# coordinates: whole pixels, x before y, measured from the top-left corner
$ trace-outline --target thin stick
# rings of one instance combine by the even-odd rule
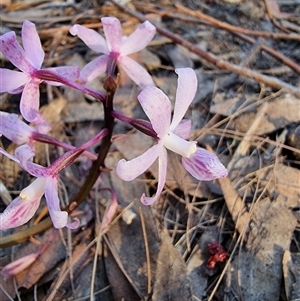
[[[283,40],[283,39],[287,40],[291,40],[300,41],[300,35],[296,34],[274,33],[273,32],[257,31],[247,29],[239,27],[223,22],[205,14],[197,10],[198,11],[193,11],[179,4],[175,4],[177,8],[181,11],[197,17],[201,19],[209,22],[221,28],[225,29],[229,31],[256,36]]]
[[[159,33],[171,39],[175,43],[183,46],[200,57],[213,64],[219,68],[222,69],[239,74],[240,75],[254,80],[260,83],[279,89],[284,89],[288,92],[295,95],[295,96],[300,97],[300,88],[296,87],[271,76],[264,75],[257,71],[242,67],[236,65],[223,60],[214,55],[203,50],[191,43],[185,40],[179,36],[165,29],[163,29],[154,24],[153,24],[156,28]],[[147,21],[147,18],[143,15],[132,10],[118,3],[114,0],[110,0],[113,4],[125,12],[136,18],[141,22]]]
[[[261,49],[263,50],[284,64],[292,69],[296,72],[300,74],[300,65],[288,57],[272,48],[264,44],[261,44]],[[181,15],[183,14],[178,15],[168,11],[163,11],[165,12],[159,12],[156,14],[163,16],[165,16],[184,21],[185,22],[200,23],[209,26],[213,26],[217,28],[221,28],[220,27],[210,22],[201,20],[199,18],[188,16],[188,17]],[[233,34],[237,36],[247,42],[253,44],[257,43],[257,41],[249,36],[246,35],[241,33],[229,31]],[[153,41],[148,45],[151,45],[166,42],[162,40],[158,40],[160,41]],[[264,69],[264,73],[268,72]],[[191,12],[193,12],[192,9]]]
[[[300,65],[295,62],[286,56],[272,48],[264,44],[261,44],[261,49],[268,53],[283,63],[291,68],[295,71],[300,74]],[[242,39],[248,42],[248,43],[255,44],[256,40],[250,37],[245,34],[246,33],[244,30],[243,34],[240,30],[229,30],[231,32]],[[224,29],[228,30],[227,26],[225,28],[221,25],[226,23],[220,21],[212,17],[208,17],[210,18],[205,18],[205,19],[204,23],[207,24],[215,26],[218,28]],[[186,8],[180,5],[175,5],[177,6],[179,10],[181,10],[185,13],[192,16],[195,16],[195,11]],[[203,18],[199,17],[199,22],[203,22]],[[300,35],[297,35],[299,38],[300,40]],[[171,14],[167,14],[165,15],[169,15]],[[201,15],[203,14],[202,12]]]
[[[149,246],[148,242],[147,233],[145,225],[145,222],[142,210],[140,206],[139,207],[139,212],[141,220],[142,230],[144,239],[146,256],[147,264],[147,278],[148,276],[147,283],[147,292],[149,296],[151,292],[151,277],[152,279],[151,270],[150,257]]]

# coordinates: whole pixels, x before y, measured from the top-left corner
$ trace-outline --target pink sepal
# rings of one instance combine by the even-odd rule
[[[159,159],[158,176],[158,183],[157,190],[154,196],[152,197],[147,197],[143,194],[141,197],[141,202],[145,205],[150,205],[154,203],[159,197],[164,187],[166,181],[167,165],[167,151],[165,148],[161,148],[161,151],[159,155]]]
[[[122,180],[129,181],[133,180],[147,170],[154,162],[161,152],[162,144],[158,144],[153,146],[144,153],[141,155],[129,161],[127,161],[123,159],[118,162],[116,169],[116,171],[118,175]]]

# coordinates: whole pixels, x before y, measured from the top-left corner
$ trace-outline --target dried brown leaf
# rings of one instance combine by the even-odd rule
[[[266,7],[269,15],[271,19],[272,18],[283,19],[287,19],[291,17],[295,16],[295,14],[281,12],[280,9],[280,8],[276,0],[265,0]]]
[[[84,100],[81,102],[72,102],[67,104],[63,112],[62,119],[64,122],[69,123],[98,120],[103,120],[104,116],[103,109],[103,107],[101,103],[96,102],[89,104]]]
[[[175,45],[170,48],[168,48],[167,53],[173,64],[174,68],[184,68],[188,67],[193,68],[194,66],[194,64],[191,58],[191,54],[190,53],[187,49],[180,45]]]
[[[156,277],[153,289],[153,294],[152,301],[165,301],[169,300],[176,301],[188,300],[192,300],[192,295],[190,286],[187,275],[186,266],[181,255],[173,245],[168,233],[161,231],[161,241],[160,248],[157,260]]]
[[[283,97],[279,97],[272,101],[267,103],[267,107],[265,111],[265,116],[261,121],[255,132],[256,135],[260,135],[272,132],[279,129],[283,128],[291,123],[300,121],[299,106],[299,99],[289,94],[285,94]],[[248,122],[245,122],[243,114],[235,120],[236,128],[239,131],[245,132],[250,127],[253,122],[253,117],[248,119]]]
[[[299,105],[299,99],[291,94],[284,94],[264,103],[264,116],[260,118],[260,122],[256,126],[255,131],[251,134],[261,135],[275,131],[288,125],[294,122],[300,122]],[[210,110],[212,113],[216,113],[227,116],[238,113],[239,109],[242,105],[243,102],[241,97],[236,97],[224,101],[223,99],[212,106]],[[240,132],[247,132],[254,122],[257,117],[257,112],[260,111],[260,106],[258,106],[255,113],[252,109],[245,113],[237,115],[233,122],[234,122],[236,130]]]
[[[282,263],[283,265],[283,272],[285,285],[285,289],[287,300],[296,301],[300,299],[300,253],[292,253],[288,250],[286,250],[284,254]]]
[[[151,274],[154,278],[153,272],[156,266],[159,243],[160,240],[156,223],[150,206],[145,206],[140,203],[139,199],[144,191],[144,187],[138,181],[124,182],[116,175],[115,170],[103,176],[103,185],[106,186],[110,185],[116,192],[118,196],[118,203],[124,208],[133,202],[131,209],[136,215],[131,224],[127,224],[121,219],[111,226],[109,232],[107,233],[109,249],[120,269],[130,284],[134,289],[140,298],[148,296],[148,278]],[[121,158],[119,154],[115,152],[107,157],[106,162],[107,166],[115,166]],[[115,286],[111,289],[117,296],[121,296],[127,300],[125,292],[132,289]],[[141,208],[145,223],[146,237],[144,237],[139,211],[139,207]],[[150,275],[148,269],[146,252],[150,253]],[[145,244],[145,238],[148,242],[149,249],[147,250]],[[112,265],[110,258],[108,258],[107,264]],[[116,281],[112,281],[111,285]]]
[[[111,300],[122,300],[123,298],[127,298],[125,300],[139,301],[141,299],[134,289],[130,282],[126,277],[120,268],[120,267],[112,254],[106,244],[104,246],[105,251],[104,252],[104,261],[106,273],[110,288],[113,299]]]
[[[64,136],[64,124],[61,118],[61,113],[67,103],[66,99],[62,97],[58,97],[60,98],[55,99],[48,104],[41,107],[40,112],[45,118],[45,121],[51,125],[51,130],[49,134],[52,137],[59,140]],[[35,150],[35,162],[40,164],[45,165],[47,161],[47,156],[46,147],[44,143],[36,143]],[[51,146],[47,146],[49,147],[49,152],[55,147]]]
[[[264,171],[259,170],[255,173],[261,182],[262,185],[265,185],[269,192],[270,193],[276,192],[280,194],[284,197],[286,197],[287,207],[292,208],[300,204],[300,170],[289,166],[287,166],[281,163],[277,163],[274,167],[272,166]]]
[[[218,180],[220,184],[225,200],[227,208],[230,213],[232,218],[235,223],[235,226],[237,230],[240,234],[243,234],[248,227],[250,216],[247,210],[243,201],[239,196],[233,184],[229,178],[225,178],[221,179]]]
[[[256,203],[252,214],[251,229],[248,241],[245,249],[241,249],[239,253],[234,259],[229,274],[231,279],[230,290],[235,292],[239,297],[239,299],[254,301],[262,300],[267,301],[279,300],[281,281],[282,283],[282,265],[281,263],[284,252],[289,249],[293,232],[297,224],[297,220],[288,207],[285,198],[279,195],[272,203],[268,197]]]
[[[193,296],[199,298],[200,300],[204,299],[207,295],[207,289],[209,277],[216,273],[216,269],[211,270],[207,268],[208,260],[210,255],[208,251],[208,244],[217,242],[219,238],[218,231],[215,227],[208,227],[204,232],[201,237],[198,244],[196,245],[187,261],[187,273],[188,277],[192,290]]]
[[[65,246],[62,243],[60,235],[55,235],[51,243],[47,248],[33,264],[25,270],[17,275],[16,278],[18,287],[30,288],[34,285],[40,280],[42,276],[46,274],[60,261],[65,258],[66,254]],[[33,246],[33,244],[28,244],[18,252],[18,257],[21,257],[28,253],[28,249],[32,249],[33,247],[37,250],[42,246]],[[53,232],[58,230],[49,229],[45,234],[41,240],[43,244],[47,239]]]

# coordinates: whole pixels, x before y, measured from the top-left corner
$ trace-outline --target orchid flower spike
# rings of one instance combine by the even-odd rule
[[[107,130],[105,128],[95,137],[80,147],[66,153],[55,161],[48,167],[41,166],[32,162],[32,158],[35,154],[28,145],[23,145],[18,147],[15,152],[15,157],[7,153],[7,152],[0,148],[0,152],[19,164],[24,169],[36,178],[30,185],[23,189],[18,197],[11,202],[0,216],[0,230],[14,228],[24,224],[32,218],[39,206],[41,198],[45,193],[46,202],[47,202],[49,213],[55,228],[61,228],[66,226],[72,229],[77,228],[79,224],[78,219],[71,223],[68,223],[68,212],[60,210],[60,202],[58,196],[58,173],[63,169],[69,165],[87,149],[101,139],[107,134]]]
[[[158,157],[159,161],[158,188],[156,194],[152,197],[147,197],[143,194],[141,198],[141,202],[146,205],[150,205],[156,201],[163,189],[166,180],[167,160],[167,149],[179,154],[182,156],[182,164],[187,171],[198,180],[208,181],[227,176],[227,170],[218,159],[216,155],[201,148],[198,148],[195,141],[186,141],[190,133],[191,127],[191,122],[183,118],[197,91],[197,78],[195,72],[189,68],[176,69],[178,76],[178,83],[173,118],[171,123],[171,103],[167,96],[159,89],[153,86],[149,86],[142,90],[138,97],[140,103],[151,122],[153,128],[159,138],[158,143],[150,148],[143,154],[129,161],[123,159],[118,162],[116,169],[118,176],[125,181],[131,181],[146,171],[154,162]]]
[[[39,107],[39,85],[42,81],[39,77],[39,70],[46,70],[72,81],[75,81],[79,75],[79,68],[69,66],[41,69],[45,54],[44,52],[35,26],[32,22],[25,20],[22,27],[22,43],[23,47],[18,43],[15,32],[12,31],[4,34],[0,38],[0,50],[7,59],[16,67],[22,71],[15,71],[3,68],[0,68],[0,92],[7,92],[13,94],[22,93],[20,104],[20,112],[27,121],[37,124],[43,123],[44,119],[42,115],[38,113]],[[62,85],[58,82],[46,81],[48,84],[55,85]]]
[[[110,64],[116,63],[123,68],[128,75],[138,86],[143,87],[150,85],[154,85],[152,78],[144,68],[128,56],[130,54],[135,53],[145,48],[155,35],[156,29],[149,21],[146,21],[137,28],[132,34],[127,37],[122,36],[122,30],[120,21],[113,17],[105,17],[101,19],[106,40],[99,34],[95,31],[80,25],[74,25],[70,30],[71,35],[77,35],[89,48],[98,53],[103,53],[103,54],[89,63],[81,70],[80,77],[81,81],[84,83],[88,82],[105,72]]]

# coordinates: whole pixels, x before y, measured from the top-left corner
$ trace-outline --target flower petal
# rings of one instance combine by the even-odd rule
[[[60,208],[60,201],[58,197],[58,195],[57,178],[53,178],[49,177],[46,181],[45,190],[45,195],[47,203],[50,216],[52,221],[55,228],[62,228],[66,226],[68,222],[68,213],[65,211],[61,211]]]
[[[107,66],[108,55],[102,55],[95,59],[91,61],[91,62],[84,66],[80,73],[80,79],[82,83],[86,83],[101,75],[105,73]]]
[[[10,277],[14,276],[23,271],[28,267],[38,258],[39,254],[40,253],[31,253],[31,254],[24,256],[14,261],[7,265],[2,268],[1,273],[2,276],[5,281],[9,279]]]
[[[104,17],[100,19],[103,25],[103,28],[106,39],[107,45],[109,52],[120,53],[121,44],[122,40],[122,29],[120,21],[116,18],[112,17]]]
[[[152,197],[147,197],[143,194],[141,198],[141,202],[145,205],[150,205],[154,203],[159,197],[164,187],[166,181],[167,165],[167,150],[163,147],[159,155],[159,159],[158,178],[158,185],[157,190],[154,196]]]
[[[76,229],[78,228],[80,224],[80,220],[78,218],[74,218],[73,222],[68,222],[66,225],[67,228],[72,229]]]
[[[15,154],[16,158],[20,161],[20,166],[32,175],[39,178],[40,177],[48,177],[50,173],[50,167],[47,168],[32,162],[31,160],[35,154],[34,152],[29,145],[25,144],[26,145],[22,145],[17,148],[16,147]]]
[[[35,152],[31,149],[33,148],[29,147],[26,143],[26,145],[22,145],[16,148],[15,151],[15,155],[18,160],[19,160],[21,166],[22,165],[26,165],[27,161],[31,160],[35,155]]]
[[[118,62],[119,64],[124,70],[131,79],[141,88],[151,85],[151,86],[155,86],[154,82],[153,82],[152,78],[145,68],[144,68],[138,63],[129,57],[125,56],[123,56],[119,58]]]
[[[75,66],[61,66],[59,67],[55,67],[43,69],[44,70],[49,71],[69,81],[76,81],[79,77],[80,72],[79,67]],[[58,86],[63,85],[62,83],[53,81],[45,81],[46,83],[54,86]]]
[[[182,119],[175,129],[174,128],[173,133],[184,139],[185,139],[189,138],[191,130],[191,120],[187,119]]]
[[[27,20],[26,19],[23,23],[22,30],[22,41],[23,47],[27,56],[30,60],[32,64],[36,69],[40,69],[42,65],[44,58],[45,54],[43,50],[39,36],[36,29],[35,24]]]
[[[26,54],[24,50],[20,45],[17,40],[16,35],[14,32],[10,32],[6,33],[0,37],[0,49],[1,51],[4,55],[11,63],[22,71],[26,73],[30,73],[34,71],[35,70]]]
[[[42,134],[46,134],[51,131],[52,127],[51,124],[46,121],[43,123],[39,124],[35,126],[35,132],[41,133]]]
[[[25,120],[26,120],[32,123],[39,124],[44,122],[44,117],[40,114],[38,113],[40,100],[39,98],[40,94],[39,89],[39,82],[36,80],[30,80],[25,86],[21,97],[20,106],[20,111]]]
[[[102,231],[106,230],[112,221],[118,211],[118,203],[117,196],[114,190],[108,188],[103,190],[109,190],[111,193],[112,198],[110,203],[106,208],[101,225],[101,229]]]
[[[180,68],[175,70],[178,75],[178,84],[176,93],[176,97],[173,117],[172,122],[170,126],[170,130],[173,131],[182,119],[184,116],[187,110],[194,98],[197,90],[197,77],[193,69],[189,68]]]
[[[30,142],[30,138],[34,129],[21,120],[19,119],[17,114],[12,114],[5,112],[0,111],[0,133],[13,142],[19,145],[19,144],[28,143]]]
[[[146,171],[154,162],[159,155],[163,147],[161,143],[160,143],[153,146],[144,153],[141,155],[129,161],[127,161],[123,159],[119,161],[116,168],[116,172],[121,179],[125,181],[130,181],[134,179]]]
[[[159,138],[161,138],[169,131],[171,115],[171,105],[170,101],[166,95],[159,89],[153,86],[148,86],[143,89],[141,93],[138,95],[138,99],[145,112],[149,119],[155,132],[157,133]]]
[[[216,179],[225,177],[228,175],[228,171],[220,161],[216,155],[202,148],[198,148],[197,151],[188,158],[182,157],[182,164],[185,169],[194,177],[198,180],[203,181],[210,181]]]
[[[156,32],[156,30],[155,26],[150,23],[149,21],[145,21],[144,23],[140,25],[137,29],[124,40],[121,46],[121,55],[125,56],[139,51],[145,48],[153,38]]]
[[[20,164],[20,161],[14,156],[10,154],[0,147],[0,153],[4,155],[11,160],[17,163],[18,164]]]
[[[30,80],[30,77],[26,74],[22,72],[6,69],[0,68],[0,92],[7,92],[12,94],[19,93],[23,90],[23,86],[27,83],[26,82]]]
[[[101,53],[108,54],[109,52],[106,41],[100,34],[93,30],[80,25],[75,24],[77,25],[72,26],[70,30],[70,32],[73,36],[76,35],[86,44],[89,48],[98,53]]]
[[[19,196],[12,201],[0,215],[0,230],[15,228],[24,224],[30,220],[33,216],[39,207],[41,196],[30,199],[25,201]]]
[[[20,196],[24,202],[31,201],[29,200],[41,198],[45,191],[45,187],[46,179],[41,177],[36,179],[29,185],[20,192]]]

